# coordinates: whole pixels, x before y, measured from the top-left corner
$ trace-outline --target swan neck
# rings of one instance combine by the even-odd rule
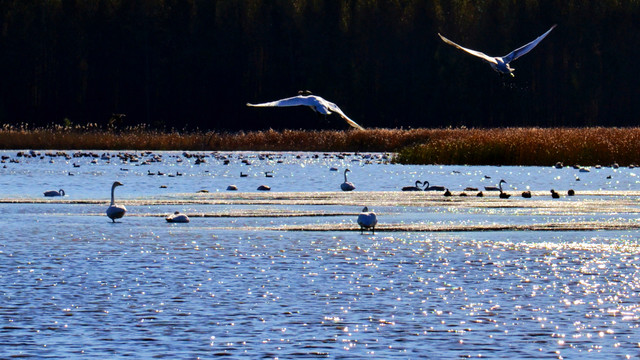
[[[347,171],[345,171],[344,174],[344,181],[347,182]]]
[[[114,198],[114,194],[115,186],[112,186],[111,193],[111,205],[114,205],[115,203]]]

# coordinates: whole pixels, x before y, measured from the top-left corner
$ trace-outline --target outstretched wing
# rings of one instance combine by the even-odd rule
[[[246,106],[257,107],[279,107],[302,106],[314,106],[313,102],[310,102],[308,96],[297,96],[270,102],[255,104],[247,103]]]
[[[504,63],[509,63],[524,55],[534,48],[541,41],[555,28],[557,24],[554,24],[550,29],[540,36],[534,40],[527,44],[513,51],[507,55],[503,57]]]
[[[331,102],[325,100],[325,105],[329,110],[338,114],[352,127],[360,130],[364,130],[365,129],[347,116],[342,111],[337,105]]]
[[[493,64],[497,64],[497,62],[494,58],[483,53],[478,51],[466,48],[463,47],[446,38],[439,33],[438,32],[439,37],[446,43],[457,48],[477,57],[489,63]]]

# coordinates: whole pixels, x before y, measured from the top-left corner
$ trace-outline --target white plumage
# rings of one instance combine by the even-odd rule
[[[189,217],[185,214],[182,214],[178,211],[174,212],[176,213],[170,215],[166,217],[166,221],[172,223],[189,223],[190,221]]]
[[[271,102],[255,104],[248,103],[245,105],[252,107],[279,107],[302,106],[307,106],[311,108],[315,111],[326,116],[336,112],[339,115],[351,126],[357,129],[363,130],[363,127],[359,125],[348,117],[336,104],[326,100],[321,97],[313,95],[300,95]]]
[[[347,180],[347,172],[351,172],[350,171],[349,169],[345,169],[344,174],[344,181],[341,185],[341,189],[344,191],[351,191],[355,189],[355,185]]]
[[[115,219],[118,219],[123,217],[127,211],[124,205],[115,204],[114,191],[117,186],[123,186],[123,184],[117,181],[112,184],[111,193],[111,202],[109,207],[106,212],[107,216],[115,223]]]
[[[362,234],[366,230],[371,230],[375,235],[375,227],[377,223],[377,216],[375,212],[371,211],[366,207],[364,207],[358,217],[357,222],[360,226]]]
[[[446,43],[470,54],[477,57],[490,64],[491,67],[497,72],[514,76],[513,72],[515,69],[511,68],[509,64],[513,61],[526,54],[530,51],[550,33],[557,25],[553,25],[549,30],[534,40],[502,57],[492,57],[481,52],[463,47],[446,38],[438,33],[439,37]]]

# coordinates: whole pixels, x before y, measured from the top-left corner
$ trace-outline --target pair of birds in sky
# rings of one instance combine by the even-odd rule
[[[247,103],[247,106],[256,107],[279,107],[302,106],[307,106],[318,113],[326,116],[335,113],[341,117],[352,127],[361,130],[365,129],[348,117],[336,104],[326,100],[319,96],[313,95],[308,91],[300,91],[297,96],[292,97],[270,102],[255,104]],[[553,25],[550,29],[529,43],[514,50],[505,56],[499,57],[489,56],[482,52],[463,47],[439,34],[438,32],[439,37],[447,44],[451,45],[488,63],[493,69],[501,74],[506,74],[514,77],[514,68],[510,67],[511,62],[528,53],[544,39],[557,25]]]

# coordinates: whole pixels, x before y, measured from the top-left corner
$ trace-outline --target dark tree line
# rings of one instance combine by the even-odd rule
[[[80,124],[89,122],[106,124],[113,113],[126,113],[126,124],[144,123],[162,127],[232,130],[299,128],[347,128],[339,119],[329,118],[329,123],[305,109],[248,109],[244,103],[269,101],[294,95],[304,88],[339,104],[344,112],[365,127],[520,126],[631,126],[640,118],[640,73],[638,63],[640,44],[640,2],[633,0],[475,0],[0,0],[0,123],[26,122],[38,125],[62,122],[65,118]],[[553,24],[559,25],[535,50],[513,63],[516,78],[501,77],[486,64],[447,45],[437,37],[438,32],[463,45],[494,55],[503,55],[543,33]]]

